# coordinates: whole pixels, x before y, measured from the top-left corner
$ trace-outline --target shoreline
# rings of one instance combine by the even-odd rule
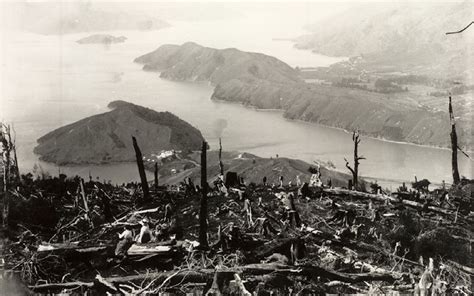
[[[38,156],[38,160],[53,166],[58,169],[65,168],[75,169],[95,167],[110,167],[124,165],[129,165],[136,166],[136,161],[115,161],[106,163],[98,164],[88,163],[78,164],[76,163],[63,165],[59,165],[55,163],[39,159],[38,153],[33,155]],[[361,175],[360,178],[364,179],[369,183],[376,181],[379,183],[386,183],[392,185],[399,186],[404,182],[411,185],[412,180],[406,179],[396,179],[386,178],[375,176],[367,176]],[[322,166],[331,171],[339,173],[349,174],[350,172],[336,168],[330,168],[323,165]],[[302,161],[310,165],[312,164],[300,158],[287,157],[283,156],[281,158],[285,158]],[[243,151],[224,151],[227,152],[249,153],[251,152]],[[145,171],[149,173],[153,173],[153,171],[145,166]],[[260,158],[269,158],[253,153],[251,153]],[[440,185],[441,183],[434,182],[430,185]],[[210,150],[207,152],[215,151],[219,151],[217,150]],[[198,150],[193,152],[199,152]]]
[[[96,166],[105,167],[110,167],[124,165],[136,165],[136,161],[122,161],[112,162],[100,164],[77,164],[59,165],[55,164],[57,163],[40,160],[43,162],[53,166],[60,169],[63,168],[68,168],[72,169],[79,168],[87,168]],[[362,175],[359,177],[370,183],[376,181],[379,183],[387,183],[393,185],[400,185],[404,182],[411,185],[412,180],[406,179],[396,179],[386,178],[374,176],[368,176]],[[339,173],[349,174],[349,171],[342,170],[335,168],[329,168],[322,165],[322,166],[331,171]],[[293,158],[281,156],[284,158],[305,161],[299,158]],[[145,166],[145,171],[152,173],[154,172]],[[430,185],[442,185],[438,182],[434,182]],[[256,156],[261,158],[265,158],[265,157],[255,154]],[[447,186],[452,183],[446,182]],[[243,153],[248,153],[244,151]]]
[[[323,127],[330,128],[342,131],[348,134],[352,132],[343,128],[327,125],[320,123],[302,120],[303,119],[293,119],[285,117],[284,114],[285,111],[281,109],[267,109],[259,108],[255,106],[251,105],[247,105],[241,102],[237,102],[224,100],[220,99],[215,99],[211,97],[211,100],[216,102],[223,103],[240,105],[243,107],[260,112],[269,112],[282,113],[282,117],[286,120],[305,124],[310,125],[318,125]],[[399,141],[392,140],[381,137],[375,137],[366,135],[362,131],[361,135],[367,138],[371,139],[390,143],[406,145],[410,145],[418,147],[434,149],[450,151],[452,148],[447,147],[428,145],[409,142]],[[469,154],[474,154],[474,150],[466,150],[462,149]]]
[[[300,119],[291,119],[284,116],[285,110],[276,108],[260,108],[256,106],[246,104],[242,102],[236,101],[230,101],[222,99],[217,99],[213,97],[214,91],[216,86],[209,81],[208,80],[207,84],[213,87],[213,93],[209,99],[214,102],[239,105],[248,109],[260,112],[277,112],[282,113],[282,116],[285,120],[298,122],[313,125],[317,125],[342,131],[346,133],[350,134],[350,131],[343,128],[333,126],[315,122],[307,121]],[[361,135],[370,139],[391,143],[407,145],[410,145],[418,147],[435,149],[449,151],[452,149],[449,147],[438,146],[422,144],[410,142],[392,140],[382,137],[375,137],[367,135],[362,132]],[[206,84],[206,81],[174,80],[158,77],[161,79],[174,82],[183,83],[187,83]],[[474,157],[474,150],[470,150],[465,147],[461,147],[462,150],[468,154],[473,154],[469,156]]]

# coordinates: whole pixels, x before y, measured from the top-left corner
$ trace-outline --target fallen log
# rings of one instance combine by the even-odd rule
[[[168,278],[172,275],[174,275],[173,279],[180,281],[186,278],[187,282],[206,282],[213,277],[215,270],[205,269],[199,271],[191,270],[182,270],[176,274],[176,271],[169,271],[157,272],[141,274],[126,276],[118,277],[112,277],[106,278],[107,282],[114,284],[125,283],[130,282],[150,280],[154,280],[156,284],[160,283]]]
[[[280,273],[287,274],[304,275],[313,278],[321,277],[331,280],[337,280],[351,283],[355,283],[365,281],[385,281],[392,282],[400,278],[396,273],[344,273],[331,270],[316,266],[309,265],[295,266],[273,263],[259,263],[257,264],[250,264],[222,270],[245,274],[260,275],[270,273]],[[205,269],[200,271],[205,273],[212,272],[212,270]]]
[[[459,269],[465,272],[466,273],[471,274],[469,275],[474,276],[474,268],[462,265],[454,261],[450,260],[448,260],[448,262],[458,269]]]
[[[387,195],[381,195],[362,192],[345,189],[339,188],[324,188],[323,191],[328,194],[340,196],[349,196],[357,198],[369,199],[383,202],[388,201],[395,203],[401,203],[405,205],[419,209],[425,208],[425,205],[414,201],[408,200],[401,200],[391,196]],[[451,215],[455,214],[455,211],[441,208],[433,206],[428,206],[427,209],[434,212],[445,215]]]
[[[56,283],[40,284],[27,287],[34,292],[39,292],[54,291],[66,289],[73,289],[82,287],[85,288],[93,288],[95,284],[93,282],[89,282],[75,281],[76,282]]]
[[[331,245],[332,244],[344,247],[348,247],[354,249],[366,251],[373,253],[378,253],[390,258],[390,257],[395,258],[400,260],[403,259],[405,263],[410,263],[411,265],[424,266],[419,263],[393,254],[389,252],[382,248],[378,247],[375,245],[366,243],[361,241],[351,240],[343,240],[336,238],[333,234],[326,232],[321,231],[317,231],[310,231],[308,234],[320,239],[321,242],[331,241]]]
[[[380,281],[393,282],[400,278],[391,273],[360,273],[356,274],[339,272],[322,268],[317,266],[306,265],[302,266],[293,266],[270,263],[263,263],[261,264],[251,264],[232,268],[189,270],[185,269],[178,271],[165,271],[118,277],[101,278],[101,286],[105,282],[109,285],[140,281],[152,280],[157,284],[161,283],[172,276],[174,281],[179,282],[185,281],[194,283],[211,282],[216,271],[226,272],[230,272],[238,274],[261,275],[269,274],[300,275],[315,279],[322,278],[329,280],[335,280],[350,283],[356,283],[366,281]],[[84,282],[76,281],[77,282],[43,284],[30,286],[29,287],[33,292],[51,291],[65,289],[69,289],[81,287],[94,288],[96,284],[93,282]]]
[[[280,239],[275,239],[266,243],[263,245],[253,250],[252,251],[251,256],[256,260],[260,260],[274,253],[282,253],[282,250],[285,249],[289,251],[290,245],[294,242],[298,240],[297,238],[278,238]]]
[[[94,246],[83,247],[78,245],[78,242],[72,242],[74,243],[60,244],[62,243],[54,244],[42,244],[38,246],[37,253],[46,252],[57,254],[61,253],[62,254],[71,253],[76,252],[85,254],[88,253],[95,253],[107,250],[110,246],[106,245]]]
[[[229,268],[218,269],[220,271],[230,272],[240,274],[261,275],[271,273],[275,273],[303,275],[313,278],[320,277],[332,280],[337,280],[351,283],[355,283],[365,281],[385,281],[392,282],[400,278],[394,273],[344,273],[322,268],[322,267],[308,265],[300,266],[294,266],[271,263],[260,263],[258,264],[251,264]],[[106,278],[107,282],[114,283],[121,283],[140,280],[151,279],[156,280],[157,277],[165,279],[170,275],[177,272],[167,271],[165,272],[152,273],[121,277],[111,278]],[[206,280],[212,280],[217,269],[201,269],[199,271],[191,270],[183,270],[174,277],[181,278],[184,276],[194,279]]]
[[[314,266],[304,266],[300,268],[302,274],[310,275],[312,277],[322,277],[331,280],[337,280],[349,283],[354,283],[366,281],[380,281],[393,282],[401,278],[394,273],[359,273],[355,274],[351,273],[343,273],[335,271],[328,270],[320,267]]]
[[[134,211],[135,212],[129,212],[120,218],[115,220],[114,222],[105,224],[102,226],[107,227],[114,227],[118,225],[130,225],[130,223],[124,222],[122,222],[122,221],[141,214],[154,213],[159,211],[161,207],[155,207],[157,208],[152,208]]]
[[[177,250],[171,246],[167,246],[142,244],[134,244],[128,249],[127,254],[130,255],[147,255],[154,254],[171,255],[173,251]]]
[[[168,271],[149,273],[127,276],[118,277],[100,278],[100,282],[83,282],[79,281],[62,283],[55,283],[32,285],[28,288],[34,292],[39,292],[56,291],[64,289],[72,289],[82,287],[91,289],[96,288],[101,288],[105,282],[109,285],[113,285],[140,281],[153,280],[156,284],[163,282],[171,276],[174,275],[173,280],[179,281],[186,279],[187,282],[207,282],[214,272],[214,270],[205,272],[189,270],[183,270],[176,274],[176,271]]]
[[[342,286],[353,290],[359,293],[366,294],[368,294],[368,291],[366,290],[361,289],[357,287],[353,286],[348,283],[343,282],[339,281],[335,280],[337,281],[332,281],[325,284],[326,287],[329,288],[338,286]]]
[[[385,291],[385,293],[390,294],[389,292],[394,291],[403,291],[406,293],[411,292],[408,290],[413,290],[415,285],[416,284],[401,284],[403,285],[398,285],[384,286],[380,287],[381,292],[382,291]]]

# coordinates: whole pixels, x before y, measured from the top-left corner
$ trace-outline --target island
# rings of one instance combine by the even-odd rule
[[[160,72],[160,77],[172,80],[191,81],[208,81],[215,85],[236,79],[241,80],[261,80],[281,83],[296,82],[300,81],[297,75],[297,71],[285,63],[273,57],[260,53],[246,52],[233,48],[223,49],[221,50],[202,46],[193,42],[187,42],[182,45],[163,45],[156,50],[135,59],[134,62],[144,64],[143,69],[147,71],[156,71]]]
[[[105,44],[124,43],[127,38],[123,36],[116,37],[116,36],[105,34],[96,34],[86,37],[82,38],[76,41],[77,43],[82,44]]]
[[[59,128],[45,135],[38,139],[34,152],[39,155],[41,160],[55,163],[59,165],[90,164],[99,164],[135,161],[135,155],[132,142],[132,135],[136,138],[143,154],[158,153],[163,150],[191,151],[200,149],[203,137],[199,130],[170,112],[159,112],[124,101],[113,101],[108,106],[111,111],[89,117]]]

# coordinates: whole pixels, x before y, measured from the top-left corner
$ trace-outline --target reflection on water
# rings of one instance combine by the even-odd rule
[[[272,34],[263,39],[256,35],[263,32],[248,32],[247,38],[233,38],[209,34],[215,24],[201,23],[199,26],[186,24],[155,32],[115,32],[128,38],[126,42],[108,47],[76,44],[76,40],[87,35],[45,36],[22,33],[10,33],[9,38],[13,40],[4,50],[7,58],[3,63],[1,117],[13,123],[16,130],[20,165],[23,171],[31,170],[38,159],[32,152],[37,138],[58,127],[97,113],[106,112],[108,103],[113,100],[122,99],[160,111],[165,110],[172,112],[200,129],[213,149],[217,148],[218,137],[222,136],[224,150],[240,150],[267,157],[277,155],[302,159],[311,163],[315,161],[332,161],[339,170],[345,170],[343,157],[352,158],[352,143],[350,135],[340,130],[302,122],[285,120],[279,112],[260,111],[246,108],[239,105],[211,101],[212,87],[205,83],[181,83],[161,80],[158,74],[141,71],[141,66],[132,63],[134,58],[156,48],[163,43],[182,43],[186,41],[195,41],[209,46],[224,47],[233,46],[246,50],[260,51],[274,55],[294,66],[299,65],[311,66],[328,64],[336,60],[294,49],[290,42],[272,41]],[[420,178],[427,178],[436,183],[450,179],[450,151],[363,138],[359,151],[368,159],[362,161],[360,169],[362,175],[391,180],[412,180],[415,174]],[[134,163],[102,166],[85,166],[61,168],[61,172],[71,175],[78,174],[87,177],[90,171],[93,177],[118,182],[139,179]],[[473,163],[460,155],[460,168],[463,175],[472,177]],[[40,163],[43,168],[57,175],[58,168],[50,164]]]

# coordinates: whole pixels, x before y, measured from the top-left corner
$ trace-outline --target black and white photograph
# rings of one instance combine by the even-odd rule
[[[310,295],[473,295],[474,264],[472,248],[474,237],[474,1],[470,0],[279,0],[197,0],[1,0],[0,5],[0,295],[304,296]]]

